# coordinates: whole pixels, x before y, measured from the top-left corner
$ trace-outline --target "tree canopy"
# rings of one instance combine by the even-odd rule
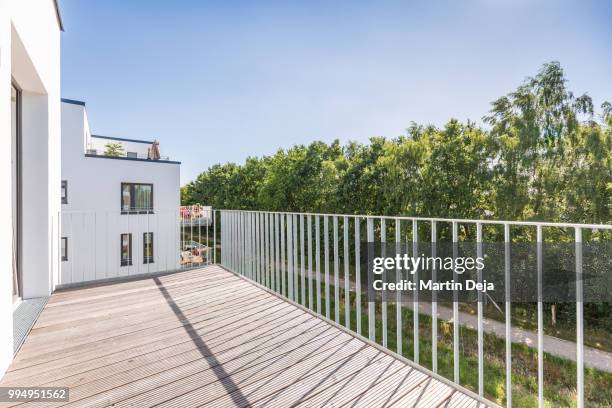
[[[315,212],[501,219],[609,223],[612,198],[612,104],[605,102],[597,113],[588,94],[577,96],[567,89],[567,80],[559,62],[544,64],[535,77],[528,78],[515,90],[493,102],[481,125],[469,121],[464,123],[451,118],[443,128],[411,124],[404,135],[394,138],[372,137],[368,144],[350,142],[343,146],[337,140],[330,144],[316,141],[307,146],[297,145],[287,150],[278,150],[273,156],[249,157],[244,164],[215,164],[181,189],[183,204],[202,203],[217,208]]]

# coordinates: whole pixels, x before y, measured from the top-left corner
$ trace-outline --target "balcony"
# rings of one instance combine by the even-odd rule
[[[393,355],[375,343],[366,340],[251,281],[216,265],[151,278],[54,292],[0,386],[68,386],[71,406],[158,406],[175,407],[198,406],[275,407],[300,406],[453,406],[470,407],[485,406],[474,395],[400,357]]]
[[[556,223],[221,210],[198,206],[142,218],[137,216],[74,214],[64,218],[63,230],[92,235],[75,237],[75,243],[108,243],[108,254],[116,249],[116,234],[133,232],[138,238],[144,225],[166,240],[157,244],[155,265],[135,263],[130,270],[114,265],[99,244],[90,261],[100,266],[91,273],[82,272],[85,264],[76,259],[66,271],[68,285],[54,293],[0,385],[70,386],[70,403],[76,406],[296,406],[417,407],[536,406],[541,406],[556,392],[545,373],[560,369],[579,407],[598,405],[593,393],[612,372],[612,354],[585,346],[582,290],[590,290],[582,276],[593,259],[585,242],[608,237],[612,226]],[[367,289],[363,243],[407,244],[414,253],[427,241],[429,250],[442,251],[441,241],[449,241],[454,259],[465,244],[479,254],[488,253],[486,242],[496,235],[502,241],[501,252],[495,257],[502,269],[504,301],[479,295],[471,312],[461,308],[469,302],[427,298],[372,295]],[[561,231],[570,242],[576,324],[574,341],[561,340],[545,333],[542,294],[551,283],[547,279],[545,238],[558,238]],[[538,295],[536,328],[531,331],[514,327],[512,317],[514,294],[509,288],[521,282],[508,246],[520,234],[535,241],[534,252],[520,261],[533,260],[534,287]],[[528,369],[532,390],[517,389],[517,378]],[[497,321],[486,316],[488,307],[499,307],[505,319]],[[123,222],[117,229],[109,228],[113,220]]]

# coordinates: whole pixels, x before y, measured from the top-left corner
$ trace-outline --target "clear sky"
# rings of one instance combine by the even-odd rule
[[[216,162],[243,162],[247,157],[273,154],[277,149],[318,140],[367,141],[370,136],[394,137],[403,134],[411,121],[442,126],[450,117],[480,121],[491,101],[517,87],[525,77],[535,75],[542,63],[557,59],[565,69],[570,88],[577,94],[588,92],[598,106],[612,96],[612,1],[514,0],[467,0],[386,2],[362,1],[178,1],[60,0],[65,31],[62,35],[62,97],[86,101],[92,132],[103,135],[159,140],[162,153],[182,162],[181,181],[185,183]]]

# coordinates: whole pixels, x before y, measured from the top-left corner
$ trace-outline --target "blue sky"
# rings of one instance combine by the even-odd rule
[[[366,141],[373,136],[395,137],[403,133],[411,121],[442,126],[450,117],[480,121],[491,101],[513,89],[547,61],[560,60],[575,94],[587,92],[598,105],[612,96],[612,1],[467,0],[382,2],[362,1],[116,1],[60,0],[65,31],[62,35],[62,97],[86,101],[92,132],[105,135],[160,140],[162,154],[182,162],[181,181],[185,183],[214,163],[243,162],[247,157],[273,154],[277,149],[318,140]]]

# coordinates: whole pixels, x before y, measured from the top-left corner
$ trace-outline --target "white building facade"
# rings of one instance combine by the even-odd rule
[[[179,217],[180,195],[180,163],[166,158],[147,159],[153,141],[148,141],[92,135],[89,126],[85,103],[78,101],[62,99],[62,147],[61,206],[62,224],[59,236],[61,265],[59,284],[65,286],[88,282],[174,270],[179,268],[180,248],[180,221]],[[121,146],[121,151],[114,156],[109,156],[107,150],[109,144]]]
[[[0,0],[0,156],[0,295],[0,376],[4,373],[13,357],[14,350],[13,329],[16,324],[13,320],[13,311],[21,301],[50,295],[59,281],[59,243],[56,238],[59,224],[61,171],[60,164],[61,147],[60,110],[60,33],[62,25],[56,1],[51,0]]]

